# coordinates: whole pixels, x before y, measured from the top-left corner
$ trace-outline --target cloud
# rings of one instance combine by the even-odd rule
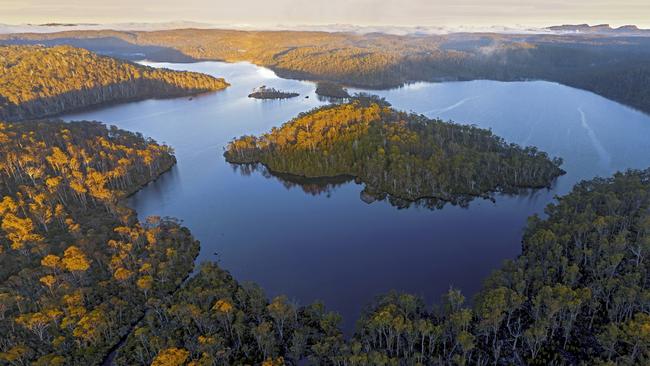
[[[48,22],[111,22],[191,20],[218,23],[229,22],[259,24],[276,24],[285,23],[300,24],[315,23],[319,24],[338,23],[364,24],[421,25],[515,25],[519,24],[540,26],[553,24],[587,22],[593,23],[608,22],[616,25],[632,23],[650,27],[650,7],[647,0],[604,1],[600,0],[531,0],[527,1],[515,0],[315,0],[306,1],[302,0],[155,0],[0,0],[2,7],[0,22],[9,23]]]

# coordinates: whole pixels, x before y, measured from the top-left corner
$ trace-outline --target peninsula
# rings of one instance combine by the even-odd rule
[[[152,98],[162,98],[192,95],[224,89],[229,85],[225,80],[199,73],[175,71],[144,66],[130,62],[97,55],[87,50],[66,46],[47,47],[39,46],[0,46],[0,120],[11,121],[48,117],[81,109],[114,103]]]

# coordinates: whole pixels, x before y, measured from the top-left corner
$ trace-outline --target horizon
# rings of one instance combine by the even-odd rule
[[[94,0],[63,0],[53,3],[43,4],[36,0],[0,0],[4,3],[0,23],[18,26],[54,23],[81,23],[104,24],[145,23],[149,24],[183,22],[191,22],[255,28],[346,25],[364,27],[456,27],[479,28],[483,27],[538,28],[567,24],[609,24],[614,28],[629,24],[644,28],[650,28],[650,7],[645,0],[628,0],[620,2],[613,9],[611,2],[578,0],[569,2],[533,0],[524,4],[515,0],[492,0],[488,1],[470,0],[441,0],[432,2],[421,0],[360,0],[353,2],[342,0],[331,0],[326,3],[318,2],[304,4],[296,0],[277,0],[272,3],[256,0],[236,4],[223,0],[187,0],[181,3],[173,0],[162,0],[155,2],[147,0],[116,0],[109,4]]]
[[[30,23],[12,24],[0,22],[0,34],[35,33],[53,33],[67,31],[95,31],[106,30],[129,31],[156,31],[189,29],[208,30],[271,31],[345,33],[367,34],[376,33],[398,35],[437,35],[461,33],[527,34],[574,34],[570,31],[552,30],[551,27],[566,26],[586,26],[590,27],[607,26],[614,30],[627,26],[636,26],[639,31],[648,32],[650,28],[637,24],[581,23],[556,23],[543,26],[531,26],[519,25],[509,26],[496,24],[483,26],[473,25],[441,26],[384,24],[380,25],[362,25],[346,23],[278,24],[259,25],[251,24],[219,23],[212,23],[182,20],[161,22],[128,22],[106,23],[78,22],[61,22],[55,21],[43,23]],[[576,34],[583,33],[577,30]]]

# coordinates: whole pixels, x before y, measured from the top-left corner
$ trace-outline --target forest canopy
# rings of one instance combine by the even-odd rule
[[[224,155],[229,162],[240,164],[262,163],[272,172],[285,173],[307,177],[327,177],[352,176],[365,183],[364,199],[389,197],[395,202],[425,199],[441,200],[462,204],[477,196],[486,196],[492,192],[516,193],[519,189],[548,187],[563,172],[560,168],[561,159],[549,159],[545,153],[531,147],[523,148],[506,142],[488,130],[430,119],[424,116],[395,111],[382,101],[372,97],[361,96],[349,103],[318,108],[303,114],[259,137],[245,136],[230,142]]]
[[[175,159],[170,148],[136,134],[92,122],[67,123],[54,121],[0,123],[0,283],[0,365],[28,365],[99,364],[107,353],[143,314],[147,303],[163,297],[174,290],[190,272],[199,246],[188,231],[172,219],[154,217],[140,224],[132,210],[124,207],[121,200],[172,167]]]
[[[150,98],[174,97],[195,94],[223,89],[229,85],[222,79],[218,79],[208,75],[191,72],[181,72],[144,66],[95,54],[83,49],[66,46],[59,46],[50,48],[39,46],[0,46],[0,120],[19,120],[45,117],[101,104]]]

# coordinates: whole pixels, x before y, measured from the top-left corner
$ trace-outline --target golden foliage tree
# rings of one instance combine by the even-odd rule
[[[179,366],[184,365],[190,353],[186,350],[181,348],[169,348],[163,350],[158,353],[151,364],[151,366]]]

